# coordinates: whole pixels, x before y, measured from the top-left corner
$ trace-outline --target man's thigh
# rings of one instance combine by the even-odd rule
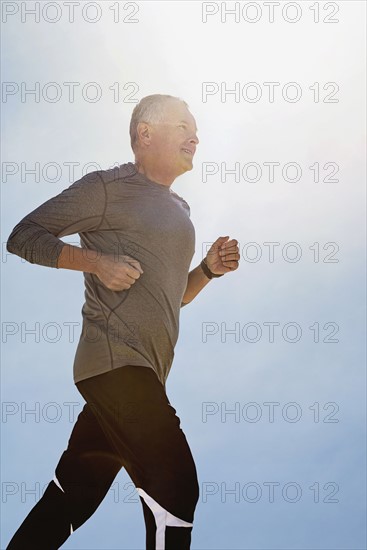
[[[77,385],[80,392],[92,408],[103,430],[137,488],[141,488],[171,514],[188,522],[192,522],[195,507],[199,496],[199,491],[196,468],[186,437],[180,426],[180,419],[176,414],[175,408],[170,404],[164,388],[153,370],[143,366],[124,366],[101,375],[84,380]]]
[[[87,402],[78,417],[70,436],[67,447],[62,454],[56,467],[54,481],[65,494],[67,502],[73,521],[74,530],[88,519],[97,508],[105,496],[117,474],[123,465],[119,456],[102,429],[91,406]]]

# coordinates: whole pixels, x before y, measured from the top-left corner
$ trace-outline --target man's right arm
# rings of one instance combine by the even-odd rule
[[[65,244],[58,259],[58,267],[92,273],[96,275],[105,286],[111,290],[118,291],[125,290],[131,287],[143,272],[139,261],[127,255],[116,258],[114,254],[99,253],[98,251],[82,248],[80,248]]]
[[[70,262],[70,269],[75,269],[77,257],[80,265],[90,269],[92,261],[88,261],[89,257],[84,250],[71,255],[69,248],[64,251],[65,244],[60,237],[77,233],[97,230],[103,223],[106,201],[106,192],[104,184],[98,172],[93,172],[83,177],[57,195],[42,204],[23,218],[13,229],[7,241],[7,248],[8,252],[15,254],[31,263],[56,268],[61,267],[58,262],[60,254],[63,252],[62,261]]]
[[[57,195],[47,201],[24,217],[14,228],[7,241],[7,251],[22,257],[29,262],[48,267],[71,269],[95,274],[108,289],[117,291],[128,289],[143,272],[140,263],[132,257],[126,255],[116,258],[114,254],[70,245],[62,241],[60,237],[91,231],[96,231],[103,228],[104,217],[107,201],[107,192],[103,181],[98,172],[92,172],[74,183]]]
[[[57,260],[57,268],[61,268],[74,270],[96,274],[97,270],[97,263],[101,256],[97,251],[89,249],[77,247],[65,243]]]
[[[103,227],[104,215],[106,210],[107,198],[104,182],[97,172],[91,172],[54,197],[48,200],[26,216],[15,226],[7,241],[7,250],[23,258],[32,263],[49,267],[69,269],[95,274],[105,286],[111,290],[118,291],[130,288],[143,272],[140,263],[134,258],[124,255],[117,258],[107,251],[100,251],[72,246],[62,241],[60,237],[72,234],[98,230]]]

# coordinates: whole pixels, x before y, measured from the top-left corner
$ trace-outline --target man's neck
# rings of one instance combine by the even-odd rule
[[[141,162],[136,160],[134,163],[139,173],[143,174],[150,180],[163,185],[170,187],[175,179],[171,174],[167,174],[164,170],[151,166],[148,167]]]

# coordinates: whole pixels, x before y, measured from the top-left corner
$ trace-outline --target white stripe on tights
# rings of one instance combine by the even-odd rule
[[[165,550],[165,530],[166,526],[183,527],[192,527],[193,524],[185,521],[176,517],[166,510],[161,506],[141,488],[137,488],[137,490],[140,495],[144,500],[150,509],[151,509],[155,519],[156,525],[156,550]]]
[[[59,482],[56,476],[56,473],[53,478],[54,483],[60,488],[62,492],[66,492],[62,489],[62,487]],[[74,531],[73,530],[72,524],[70,524],[70,533],[71,535]]]
[[[62,488],[62,487],[59,482],[56,476],[56,473],[53,478],[53,480],[58,487],[64,492],[65,492]]]

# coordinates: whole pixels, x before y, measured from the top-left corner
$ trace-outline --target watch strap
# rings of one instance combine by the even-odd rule
[[[215,274],[211,272],[204,258],[201,263],[200,265],[202,269],[206,276],[210,279],[220,277],[224,275],[225,274]]]

